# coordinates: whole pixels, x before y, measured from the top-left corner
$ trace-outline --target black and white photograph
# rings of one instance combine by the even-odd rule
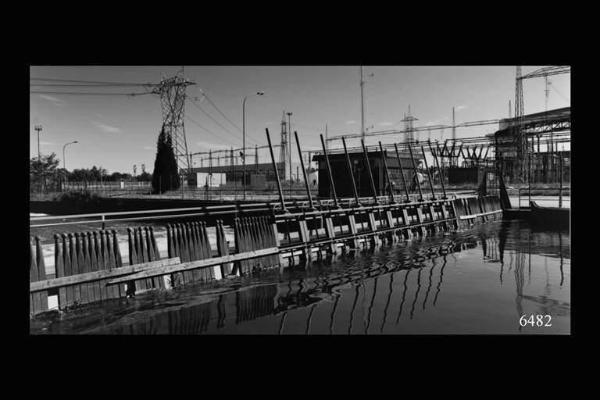
[[[383,65],[358,63],[334,65],[53,65],[29,64],[29,295],[29,335],[237,335],[356,336],[571,335],[571,65]]]

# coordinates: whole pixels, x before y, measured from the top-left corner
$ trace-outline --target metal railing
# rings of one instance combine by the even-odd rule
[[[554,200],[547,197],[551,196],[554,197],[558,197],[558,206],[561,207],[563,206],[563,202],[570,202],[570,187],[556,188],[531,188],[525,187],[523,188],[518,188],[518,207],[521,208],[522,206],[522,202],[526,200],[526,205],[524,208],[530,207],[530,201],[549,200]],[[546,192],[546,194],[536,194],[542,192],[540,193]],[[563,199],[563,197],[568,197],[568,199]],[[522,195],[522,193],[527,193],[526,195]]]
[[[167,218],[183,218],[234,214],[253,211],[258,212],[282,212],[280,203],[276,200],[272,202],[263,202],[247,204],[240,203],[234,204],[179,208],[146,210],[139,211],[104,212],[96,213],[30,217],[30,228],[38,228],[54,226],[64,226],[82,224],[102,224],[103,228],[112,223],[130,221],[142,221],[163,220]],[[311,211],[309,207],[309,201],[304,199],[285,201],[286,208],[292,208],[288,211],[298,210],[303,211]],[[319,209],[330,209],[334,207],[334,201],[330,199],[315,199],[314,204]],[[359,207],[354,197],[338,199],[338,204],[343,208]],[[360,206],[374,205],[375,201],[373,197],[359,197]],[[390,203],[390,196],[377,196],[377,204],[384,205]],[[407,199],[402,195],[394,195],[394,202],[403,203]],[[411,194],[409,199],[411,203],[418,202],[417,194]],[[457,198],[456,194],[450,193],[448,198]],[[424,201],[430,200],[432,196],[424,197]],[[436,199],[442,199],[440,194]]]

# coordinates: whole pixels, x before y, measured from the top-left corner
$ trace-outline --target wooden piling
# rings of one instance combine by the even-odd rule
[[[322,145],[325,162],[328,176],[330,185],[331,193],[334,203],[335,208],[339,208],[339,205],[334,182],[333,180],[331,168],[327,151],[324,139],[323,140],[323,136],[321,133],[320,137]]]
[[[283,193],[281,187],[281,183],[274,155],[270,137],[268,128],[265,128],[269,148],[274,172],[276,179],[279,196],[282,211],[286,211],[286,208],[284,200]]]
[[[405,202],[410,202],[410,198],[409,193],[404,174],[402,164],[397,145],[395,142],[394,145],[397,159],[399,166],[401,178],[403,185],[406,197]]]
[[[387,162],[387,154],[386,150],[384,150],[382,146],[381,141],[379,141],[379,145],[382,159],[385,173],[385,175],[388,187],[390,199],[390,204],[393,204],[395,201],[393,192],[392,181],[391,181],[388,167]]]
[[[417,168],[415,160],[413,156],[412,148],[410,143],[407,143],[407,147],[408,147],[413,167],[414,171],[414,176],[418,190],[419,194],[419,201],[423,201],[424,200],[423,196],[422,191],[418,177]]]
[[[346,164],[351,181],[354,195],[356,203],[356,207],[360,207],[359,195],[357,190],[356,183],[354,177],[353,170],[349,155],[347,149],[346,144],[345,137],[342,136],[342,140],[345,156]]]
[[[361,143],[363,151],[364,160],[368,174],[374,200],[374,204],[378,205],[378,198],[371,167],[369,159],[367,150],[363,139],[361,139]]]

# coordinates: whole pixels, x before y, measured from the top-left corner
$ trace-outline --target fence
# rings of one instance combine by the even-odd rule
[[[570,187],[548,188],[547,187],[539,188],[531,187],[533,188],[518,188],[518,206],[520,209],[525,201],[525,208],[529,207],[531,201],[551,203],[552,204],[545,204],[541,203],[540,205],[563,207],[563,203],[570,203]],[[563,199],[563,197],[567,197],[567,199]]]

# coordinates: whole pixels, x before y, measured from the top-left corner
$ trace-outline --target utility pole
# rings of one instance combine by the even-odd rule
[[[287,173],[287,169],[286,165],[288,156],[287,155],[288,150],[287,139],[287,124],[285,120],[285,109],[282,114],[281,129],[281,138],[280,145],[279,162],[283,164],[284,173],[282,177],[285,181]]]
[[[452,140],[453,142],[452,151],[453,153],[455,142],[456,144],[456,132],[455,113],[455,107],[453,107],[452,110]],[[453,158],[454,154],[451,154],[449,158],[449,163],[450,165],[454,165],[454,161],[458,161],[459,160]]]
[[[453,107],[452,110],[452,140],[455,141],[456,139],[456,132],[455,115],[455,107]]]
[[[365,137],[364,118],[364,86],[363,71],[363,67],[361,64],[360,69],[360,79],[361,99],[361,137],[364,141]]]
[[[40,136],[39,136],[41,129],[42,131],[42,126],[40,125],[35,125],[34,129],[37,131],[38,141],[38,162],[41,162],[40,142]]]
[[[410,104],[409,107],[409,111],[407,116],[405,113],[405,118],[401,121],[406,123],[405,124],[405,129],[407,132],[406,140],[405,138],[406,143],[410,143],[414,141],[413,132],[413,121],[414,121],[419,119],[412,117],[410,109]]]
[[[521,125],[523,120],[524,110],[523,97],[522,66],[516,66],[515,104],[515,136],[517,148],[518,171],[518,175],[521,181],[524,182],[528,149],[528,144],[525,132]]]
[[[291,152],[291,140],[288,140],[287,143],[288,147],[287,149],[289,160],[289,164],[290,190],[290,196],[291,194],[291,187],[292,173]],[[291,134],[292,130],[291,125],[291,118],[292,112],[287,112],[288,120],[288,128],[287,130],[289,134],[289,138],[291,139]]]

